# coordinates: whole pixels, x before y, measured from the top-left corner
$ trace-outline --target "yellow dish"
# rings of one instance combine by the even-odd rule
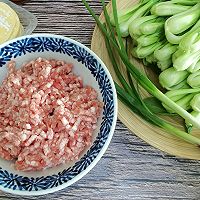
[[[0,44],[1,44],[10,39],[12,39],[18,36],[21,32],[21,26],[19,18],[15,11],[9,6],[6,3],[0,2]]]

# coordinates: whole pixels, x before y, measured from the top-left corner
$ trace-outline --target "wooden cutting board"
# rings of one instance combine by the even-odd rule
[[[195,159],[200,160],[200,148],[184,141],[174,136],[170,133],[163,130],[148,123],[136,115],[132,112],[124,105],[119,101],[118,102],[119,104],[118,117],[130,130],[133,133],[151,145],[161,150],[173,155],[184,158]],[[107,52],[103,36],[100,31],[96,25],[93,35],[91,45],[92,50],[101,58],[107,67],[115,81],[118,81],[115,74]],[[122,9],[131,5],[138,2],[135,0],[118,0],[118,9]],[[168,120],[174,125],[180,128],[183,128],[181,118],[169,118],[168,116]],[[145,70],[150,76],[155,83],[157,74],[156,75],[146,69],[141,63],[136,63],[141,70]],[[200,135],[200,130],[195,130],[192,134],[196,135],[196,136]],[[119,67],[123,70],[123,65],[119,60]],[[111,2],[107,7],[110,12],[111,9]],[[103,12],[100,17],[101,20],[104,20]],[[143,91],[143,95],[145,96],[148,94]],[[137,62],[134,59],[133,62]]]

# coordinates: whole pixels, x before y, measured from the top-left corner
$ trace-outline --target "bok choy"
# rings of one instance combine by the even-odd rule
[[[104,13],[106,20],[105,26],[98,18],[87,2],[86,0],[82,0],[86,7],[97,23],[97,24],[105,38],[107,49],[117,76],[120,82],[121,86],[116,83],[116,87],[118,94],[119,99],[130,108],[130,109],[138,114],[148,121],[168,131],[168,132],[196,145],[200,145],[200,139],[176,128],[164,120],[160,118],[155,114],[149,110],[144,101],[140,96],[140,95],[132,82],[128,83],[122,76],[118,67],[117,66],[117,62],[115,59],[116,56],[119,56],[124,64],[128,72],[135,81],[139,84],[147,91],[159,100],[164,104],[181,116],[190,123],[200,128],[199,120],[181,107],[160,91],[151,81],[130,62],[127,54],[125,50],[122,38],[122,35],[119,22],[118,21],[118,17],[116,4],[116,0],[112,0],[113,10],[113,14],[115,22],[116,29],[117,35],[117,41],[113,34],[112,27],[110,27],[110,19],[108,15],[104,6]],[[101,0],[102,5],[106,5],[105,4],[104,0]],[[197,91],[200,92],[200,89]]]

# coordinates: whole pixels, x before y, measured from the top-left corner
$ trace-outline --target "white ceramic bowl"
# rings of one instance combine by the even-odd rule
[[[83,45],[73,40],[68,38],[50,34],[34,34],[36,35],[24,36],[10,41],[0,46],[0,81],[2,81],[6,75],[7,72],[6,63],[12,59],[16,61],[17,66],[21,66],[22,64],[39,57],[43,57],[49,59],[51,58],[68,61],[74,64],[73,72],[83,78],[84,85],[90,85],[98,91],[99,100],[103,101],[104,103],[103,111],[98,121],[98,127],[94,133],[93,142],[92,146],[83,153],[78,162],[65,164],[38,172],[24,172],[16,171],[12,166],[12,162],[6,161],[4,159],[0,159],[0,189],[6,192],[22,195],[42,195],[47,193],[51,193],[64,188],[70,185],[80,179],[92,169],[100,159],[106,150],[111,140],[115,128],[117,116],[117,97],[116,92],[112,78],[106,67],[100,59],[89,49]]]

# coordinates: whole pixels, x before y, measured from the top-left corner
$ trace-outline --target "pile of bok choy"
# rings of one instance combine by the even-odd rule
[[[137,4],[125,10],[117,12],[116,0],[112,0],[112,14],[109,16],[104,0],[101,0],[104,12],[105,19],[106,23],[102,23],[89,5],[86,0],[82,0],[90,14],[92,15],[101,31],[104,36],[108,53],[114,69],[120,84],[115,83],[119,99],[133,111],[147,121],[168,131],[169,133],[181,138],[188,142],[198,145],[200,145],[200,139],[184,131],[180,130],[173,126],[168,122],[159,117],[157,113],[151,108],[151,104],[147,100],[142,98],[137,87],[137,83],[141,86],[155,98],[162,103],[165,109],[170,113],[175,113],[181,116],[189,127],[193,126],[200,129],[200,108],[199,104],[200,100],[200,80],[200,74],[199,70],[200,66],[198,58],[200,59],[198,42],[200,42],[199,30],[200,20],[200,0],[173,0],[169,1],[149,0],[142,0]],[[145,60],[145,63],[157,66],[161,69],[162,73],[160,73],[159,78],[161,84],[167,91],[165,94],[158,89],[153,82],[134,65],[130,60],[124,44],[124,37],[131,37],[135,45],[132,51],[132,56]],[[126,68],[128,77],[128,82],[122,75],[117,63],[116,56],[120,57]]]

